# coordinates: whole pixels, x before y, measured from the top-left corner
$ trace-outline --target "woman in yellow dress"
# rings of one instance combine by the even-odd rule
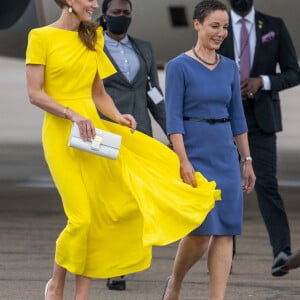
[[[45,111],[42,133],[42,140],[45,157],[55,184],[60,194],[67,219],[67,224],[56,241],[55,261],[52,275],[46,286],[45,299],[63,299],[63,294],[66,271],[75,274],[75,300],[88,300],[88,292],[91,278],[107,278],[140,271],[149,267],[151,262],[152,246],[169,244],[183,237],[201,224],[220,196],[220,191],[215,189],[215,182],[208,182],[200,173],[196,173],[197,186],[191,186],[182,182],[180,175],[180,168],[177,156],[165,145],[135,130],[136,123],[132,115],[122,115],[116,108],[103,87],[102,79],[113,74],[115,70],[103,51],[103,37],[101,29],[91,21],[94,10],[98,8],[97,0],[54,0],[63,9],[60,18],[50,25],[32,30],[29,35],[26,56],[26,66],[28,93],[31,102]],[[67,146],[72,122],[78,123],[82,139],[86,140],[94,137],[96,127],[121,135],[122,143],[118,159],[112,160],[71,148]],[[100,120],[97,109],[113,121]]]

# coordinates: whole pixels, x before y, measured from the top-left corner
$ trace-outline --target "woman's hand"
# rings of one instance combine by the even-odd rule
[[[80,133],[81,138],[85,141],[90,140],[91,140],[95,137],[96,133],[95,128],[91,120],[85,118],[73,111],[69,109],[68,110],[66,113],[67,118],[76,123],[78,126]]]
[[[193,187],[197,187],[197,184],[195,178],[195,171],[187,156],[183,140],[183,134],[179,133],[174,133],[169,135],[169,138],[174,150],[178,157],[180,162],[180,175],[184,183],[191,185]]]
[[[182,179],[185,183],[190,185],[193,187],[197,187],[196,181],[195,178],[195,171],[191,163],[187,160],[183,162],[181,162],[180,167],[180,174]]]
[[[248,161],[244,162],[242,167],[243,177],[243,187],[242,185],[243,191],[247,194],[249,194],[254,189],[256,178],[253,170],[252,163],[251,161]]]
[[[135,119],[132,115],[128,114],[123,114],[122,116],[121,114],[117,121],[117,123],[119,123],[120,124],[128,127],[131,128],[131,132],[133,133],[136,129],[137,124]]]

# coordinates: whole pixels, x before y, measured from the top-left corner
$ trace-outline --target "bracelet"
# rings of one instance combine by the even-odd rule
[[[65,119],[68,119],[67,112],[69,109],[69,107],[64,107],[64,109],[63,114]]]
[[[247,161],[252,161],[252,157],[251,156],[248,156],[241,158],[241,162],[244,163]]]

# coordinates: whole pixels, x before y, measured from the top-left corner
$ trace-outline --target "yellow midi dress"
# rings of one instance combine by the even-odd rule
[[[77,32],[46,26],[30,31],[26,56],[26,64],[37,64],[45,66],[44,91],[56,101],[90,119],[96,127],[121,135],[122,143],[118,159],[112,160],[67,147],[72,122],[46,112],[42,132],[42,140],[45,157],[55,184],[60,194],[67,219],[67,223],[56,242],[55,262],[70,272],[96,278],[106,278],[140,271],[150,267],[153,245],[165,245],[182,238],[203,222],[207,214],[214,206],[216,200],[220,199],[220,191],[215,189],[215,182],[209,182],[198,172],[196,176],[198,185],[195,189],[181,181],[179,161],[175,153],[162,143],[139,132],[131,133],[129,128],[100,119],[91,95],[91,87],[97,71],[102,79],[113,74],[115,70],[103,51],[103,39],[102,30],[98,29],[98,39],[95,51],[89,50],[80,40]]]

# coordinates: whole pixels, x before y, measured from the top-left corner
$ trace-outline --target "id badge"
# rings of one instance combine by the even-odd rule
[[[156,87],[151,87],[147,92],[148,95],[152,101],[156,104],[157,104],[164,100],[164,98],[162,94],[160,92]]]

